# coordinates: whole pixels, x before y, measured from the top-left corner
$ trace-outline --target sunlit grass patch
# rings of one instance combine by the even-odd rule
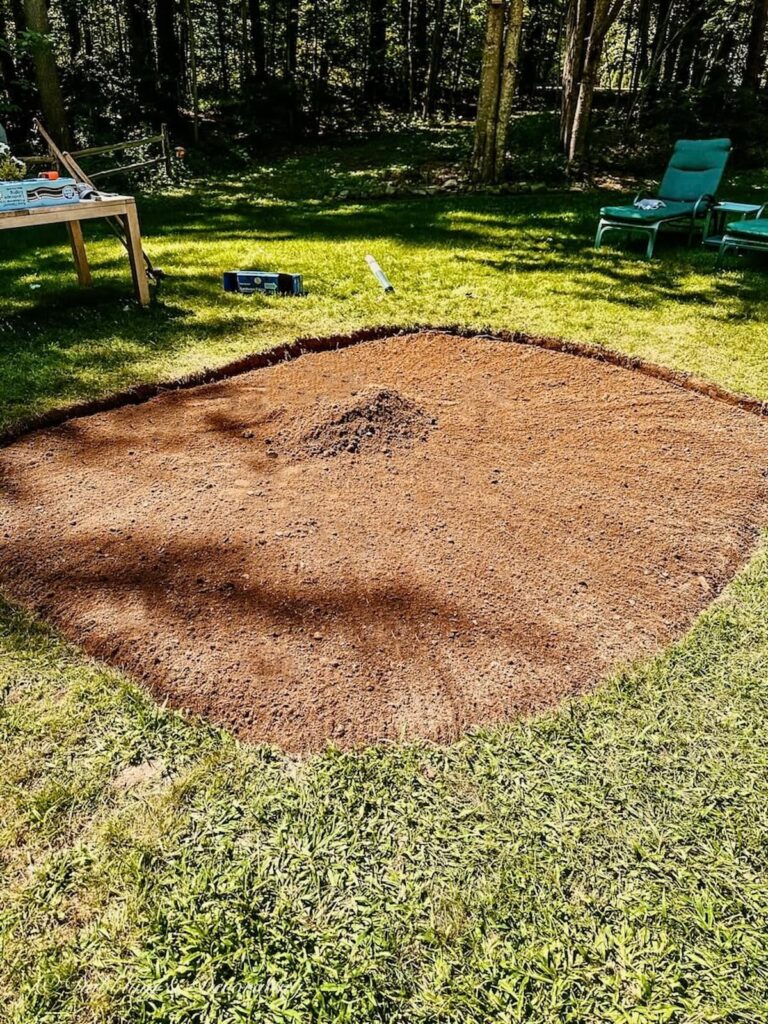
[[[0,1017],[12,1024],[148,1021],[167,1023],[262,1021],[485,1024],[489,1021],[653,1022],[760,1021],[768,1004],[768,560],[763,550],[679,645],[606,683],[595,695],[536,720],[474,733],[448,748],[392,745],[345,755],[331,749],[299,763],[276,750],[241,747],[225,734],[158,706],[138,687],[78,654],[26,614],[5,605],[0,616]],[[460,323],[515,329],[594,342],[704,375],[732,388],[768,398],[768,298],[759,261],[714,276],[712,253],[665,240],[651,265],[630,242],[594,253],[591,245],[600,195],[477,196],[328,202],[326,191],[400,162],[401,138],[357,149],[316,152],[139,200],[147,249],[170,276],[149,312],[133,307],[126,263],[114,239],[96,227],[86,229],[97,285],[90,296],[77,292],[63,232],[3,234],[0,409],[2,422],[144,380],[169,378],[303,335],[329,334],[375,323]],[[221,272],[237,267],[302,272],[309,295],[300,299],[230,296],[221,292]],[[367,251],[379,257],[398,289],[385,298],[363,262]],[[753,179],[727,187],[730,198],[753,195]],[[459,141],[436,136],[450,156]]]

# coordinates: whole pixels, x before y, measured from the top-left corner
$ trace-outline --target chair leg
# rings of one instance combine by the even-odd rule
[[[603,220],[600,220],[597,229],[594,245],[594,249],[600,249],[605,228]]]
[[[651,228],[649,231],[649,236],[646,251],[646,259],[651,260],[653,256],[658,229]]]
[[[719,271],[722,267],[723,259],[729,246],[728,242],[723,239],[719,247],[715,265],[715,272]]]

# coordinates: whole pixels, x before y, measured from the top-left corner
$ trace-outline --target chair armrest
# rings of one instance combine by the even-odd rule
[[[702,194],[696,201],[692,214],[692,218],[694,219],[702,213],[706,213],[715,202],[715,197],[710,194]]]

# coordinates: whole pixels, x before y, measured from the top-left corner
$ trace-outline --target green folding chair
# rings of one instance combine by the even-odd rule
[[[720,269],[724,257],[732,250],[740,251],[744,250],[768,253],[768,218],[762,217],[767,206],[763,206],[758,213],[757,217],[733,222],[727,224],[720,243],[716,264],[716,269]]]
[[[610,231],[648,235],[646,258],[652,258],[659,230],[665,225],[687,225],[689,245],[697,226],[703,228],[708,210],[714,202],[731,150],[731,143],[729,139],[681,140],[677,142],[656,196],[653,200],[636,198],[634,205],[602,207],[594,245],[599,249],[605,234]]]

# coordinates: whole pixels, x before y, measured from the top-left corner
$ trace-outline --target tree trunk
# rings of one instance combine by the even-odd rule
[[[401,0],[401,24],[402,40],[405,56],[405,66],[407,87],[408,109],[412,111],[414,100],[414,64],[413,41],[413,0]]]
[[[475,176],[482,181],[492,180],[496,165],[494,149],[495,141],[495,125],[498,114],[499,96],[506,10],[499,0],[489,0],[487,15],[476,119],[472,165]]]
[[[184,0],[184,14],[187,33],[189,52],[188,58],[190,77],[190,86],[193,114],[193,137],[196,145],[199,141],[199,105],[196,46],[196,38],[194,21],[192,17],[190,0]]]
[[[37,83],[43,115],[46,127],[56,143],[67,149],[72,146],[61,89],[58,70],[50,38],[50,24],[48,15],[47,0],[24,0],[24,8],[27,30],[34,35],[33,56]]]
[[[563,102],[561,120],[561,134],[565,156],[570,170],[580,171],[587,161],[589,130],[594,94],[598,81],[600,64],[606,35],[618,16],[624,0],[570,0],[568,19],[568,36],[563,76]]]
[[[142,114],[150,114],[156,112],[158,101],[155,83],[156,71],[153,56],[153,46],[152,27],[146,0],[126,0],[127,31],[131,77],[136,87],[136,94]]]
[[[269,4],[268,15],[266,21],[268,28],[268,43],[266,48],[267,56],[267,66],[274,69],[277,65],[276,52],[277,46],[276,42],[277,30],[277,0],[269,0]]]
[[[566,155],[569,167],[577,171],[582,169],[586,163],[588,148],[588,133],[591,117],[594,94],[597,83],[599,64],[602,51],[602,41],[594,41],[588,45],[577,98]]]
[[[423,117],[429,117],[434,111],[438,81],[442,62],[444,33],[445,0],[435,0],[435,7],[433,15],[434,21],[430,52],[429,66],[425,88],[422,113]]]
[[[701,4],[701,0],[690,0],[680,35],[680,40],[675,71],[675,79],[683,88],[698,84],[696,77],[698,69],[696,55],[702,29],[706,19],[706,12]]]
[[[451,84],[451,107],[454,117],[456,114],[457,104],[463,68],[466,45],[467,21],[466,0],[459,0],[457,15],[453,57],[453,68]]]
[[[761,76],[765,68],[765,45],[766,29],[768,25],[768,0],[752,0],[752,7],[749,37],[745,67],[742,83],[744,88],[756,92],[759,88]]]
[[[286,78],[290,81],[294,80],[297,68],[299,24],[299,0],[287,0],[286,17]]]
[[[412,0],[413,11],[412,22],[412,31],[413,77],[412,92],[415,108],[423,90],[427,69],[429,45],[427,0]]]
[[[265,42],[260,0],[248,0],[248,5],[250,32],[250,39],[252,54],[252,61],[254,80],[261,85],[266,78],[266,63]]]
[[[486,27],[472,162],[473,174],[479,181],[490,182],[498,180],[504,169],[506,136],[514,98],[522,23],[524,0],[489,0],[487,14]]]
[[[228,62],[227,31],[226,20],[226,10],[223,3],[219,2],[215,4],[217,17],[217,42],[219,59],[220,77],[220,83],[224,96],[228,99],[230,92],[230,80]]]
[[[569,0],[566,16],[566,38],[563,65],[560,133],[562,145],[566,153],[569,145],[578,98],[578,90],[584,56],[584,49],[588,8],[588,0]]]
[[[386,0],[370,0],[370,12],[366,85],[366,96],[370,101],[377,102],[382,100],[384,91],[385,77],[384,77],[387,41]]]
[[[181,48],[177,28],[178,0],[156,0],[155,19],[158,77],[157,75],[159,98],[165,122],[172,127],[179,127],[179,109],[181,96],[180,87],[182,72]]]
[[[69,46],[70,57],[73,62],[77,60],[79,54],[83,48],[82,11],[77,0],[68,0],[70,1],[62,5],[62,13],[66,27]]]
[[[637,44],[631,86],[632,92],[637,92],[648,68],[649,62],[649,42],[651,19],[651,0],[640,0],[637,18]]]
[[[494,180],[498,181],[502,177],[506,158],[506,140],[517,87],[520,46],[522,34],[524,4],[525,0],[510,0],[508,12],[500,85],[498,109],[495,128],[494,149]]]

